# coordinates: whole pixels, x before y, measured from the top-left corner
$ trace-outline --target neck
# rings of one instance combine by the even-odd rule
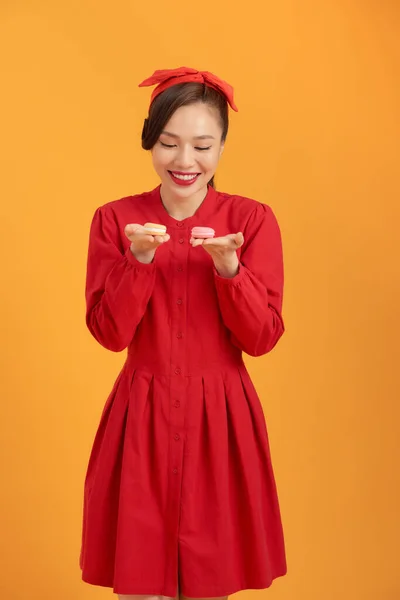
[[[202,203],[206,196],[208,191],[208,187],[202,188],[188,198],[180,198],[176,196],[168,190],[161,186],[160,193],[163,204],[168,214],[173,218],[179,221],[193,216]]]

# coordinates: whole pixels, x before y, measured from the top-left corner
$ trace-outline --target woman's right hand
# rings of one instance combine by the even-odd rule
[[[138,224],[128,224],[125,228],[125,234],[131,242],[130,250],[138,261],[144,264],[148,264],[153,261],[157,248],[162,244],[169,241],[171,235],[167,234],[160,236],[153,236],[145,233],[143,226]]]

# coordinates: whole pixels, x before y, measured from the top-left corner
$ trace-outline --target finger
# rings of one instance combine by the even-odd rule
[[[214,250],[219,252],[223,252],[229,250],[231,251],[236,249],[237,247],[234,239],[230,238],[227,236],[222,238],[206,239],[203,245],[211,251]]]
[[[202,239],[192,238],[191,237],[190,242],[192,246],[192,247],[196,247],[200,246],[204,244],[204,240]]]
[[[244,242],[244,235],[240,232],[236,234],[229,234],[223,237],[211,239],[207,241],[216,246],[223,247],[229,249],[236,249],[242,246]]]
[[[222,247],[227,246],[227,241],[226,237],[220,237],[218,238],[208,238],[204,240],[203,239],[203,244],[209,246],[215,246]]]
[[[154,236],[154,241],[158,244],[160,245],[168,241],[169,241],[170,237],[169,234],[165,234],[167,235],[158,236]]]
[[[125,228],[125,233],[126,235],[130,235],[136,233],[142,233],[144,229],[142,225],[134,223],[135,224],[127,224]]]
[[[236,236],[239,234],[226,234],[228,235],[217,237],[204,239],[207,244],[213,244],[221,246],[230,246],[233,242],[237,243],[235,242]]]
[[[155,243],[155,239],[153,236],[136,232],[132,232],[134,233],[127,234],[127,238],[132,242],[136,244],[140,244],[144,243],[148,245],[152,245]]]
[[[242,232],[238,232],[235,236],[235,241],[237,248],[239,248],[243,245],[244,241],[244,237]]]

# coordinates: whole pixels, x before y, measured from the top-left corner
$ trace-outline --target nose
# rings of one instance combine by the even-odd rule
[[[178,151],[175,157],[175,163],[177,168],[184,170],[188,170],[193,167],[195,163],[194,152],[190,145],[183,145]]]

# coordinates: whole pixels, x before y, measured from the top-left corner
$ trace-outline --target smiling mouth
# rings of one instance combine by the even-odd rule
[[[194,183],[200,175],[200,173],[187,173],[171,171],[168,171],[169,174],[173,182],[177,184],[178,185],[188,186]]]
[[[199,173],[185,173],[181,172],[169,171],[170,174],[174,177],[183,181],[190,181],[194,179],[199,176]]]

